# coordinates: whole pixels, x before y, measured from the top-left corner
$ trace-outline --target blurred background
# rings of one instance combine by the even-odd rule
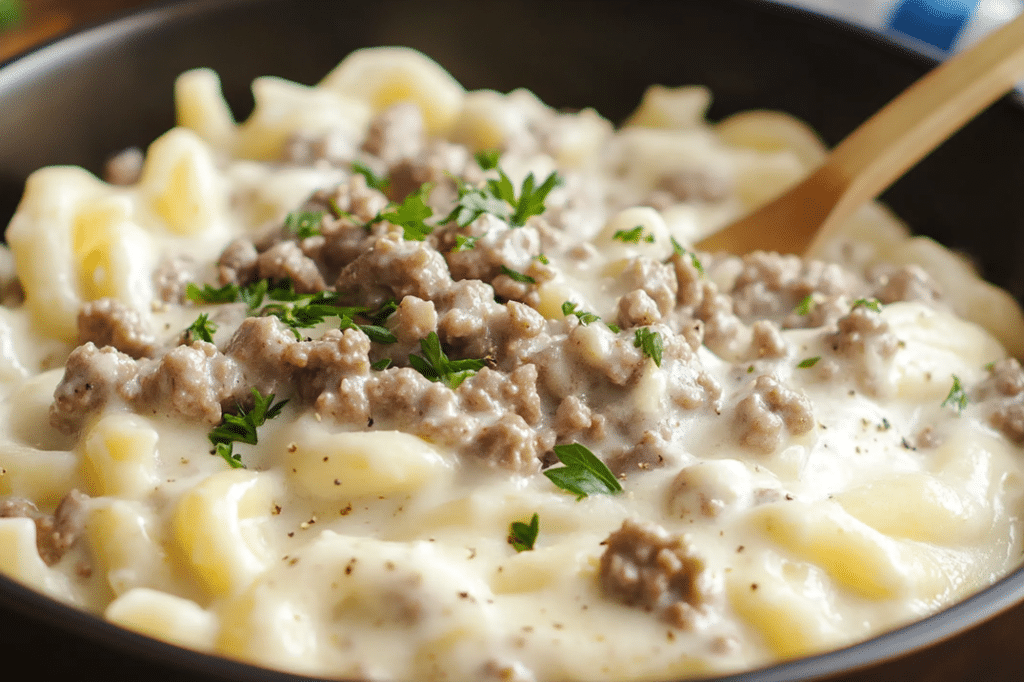
[[[859,24],[911,44],[935,57],[941,57],[963,47],[998,25],[1013,18],[1024,9],[1024,0],[764,0],[800,7]],[[92,24],[132,9],[157,3],[152,0],[0,0],[0,61],[75,28]]]

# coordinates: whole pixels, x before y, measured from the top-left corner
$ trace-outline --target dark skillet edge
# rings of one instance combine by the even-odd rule
[[[1024,598],[1024,567],[969,598],[927,618],[844,649],[715,679],[724,682],[781,682],[785,680],[821,680],[870,668],[935,646],[1014,607]],[[55,601],[0,575],[0,604],[36,623],[72,634],[113,653],[128,652],[143,670],[154,661],[174,668],[157,679],[196,679],[196,672],[207,679],[291,681],[309,678],[259,668],[220,657],[190,651],[122,629],[87,613]],[[62,48],[83,51],[98,49],[110,42],[125,42],[125,32],[137,35],[153,28],[189,20],[203,13],[241,4],[247,0],[205,0],[193,3],[166,1],[124,14],[117,18],[72,32],[0,65],[0,90],[8,78],[28,77],[33,69],[46,68],[66,57]],[[794,8],[777,6],[764,0],[747,0],[760,11],[786,15],[792,20],[810,25],[821,21],[844,33],[873,44],[877,49],[923,65],[934,63],[931,56],[922,54],[919,46],[895,36],[884,36],[837,19]],[[1015,92],[998,105],[1024,122],[1024,97]],[[725,114],[712,107],[712,119]]]

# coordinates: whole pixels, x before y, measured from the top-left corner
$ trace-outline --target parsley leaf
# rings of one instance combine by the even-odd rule
[[[381,220],[385,220],[403,228],[405,239],[411,241],[422,241],[433,232],[433,226],[427,225],[424,220],[432,216],[434,211],[426,204],[426,199],[432,188],[431,183],[425,183],[416,191],[406,196],[401,205],[393,206],[392,210],[380,213],[370,224]]]
[[[808,294],[794,309],[794,311],[797,315],[804,316],[808,315],[815,303],[813,294]]]
[[[851,311],[856,309],[859,307],[864,307],[875,312],[881,312],[881,304],[878,300],[873,298],[869,299],[861,298],[855,301],[851,307]]]
[[[185,330],[191,339],[196,339],[207,342],[213,343],[213,335],[217,329],[217,325],[209,320],[208,314],[203,313]]]
[[[663,350],[663,340],[659,332],[653,332],[647,327],[635,329],[634,347],[641,348],[644,355],[652,359],[659,368],[661,365]]]
[[[564,316],[574,315],[579,319],[582,324],[586,326],[593,322],[599,321],[601,318],[595,314],[577,309],[577,304],[569,301],[564,301],[561,307]]]
[[[550,265],[550,261],[545,254],[541,253],[533,257],[540,262],[545,265]]]
[[[521,522],[515,521],[511,523],[508,541],[517,552],[528,551],[533,549],[539,532],[539,517],[537,513],[534,513],[529,524]]]
[[[613,235],[613,239],[621,241],[625,243],[639,243],[641,238],[647,243],[654,243],[655,239],[653,235],[643,235],[643,225],[638,225],[633,228],[628,230],[618,230]]]
[[[209,304],[232,303],[239,300],[240,287],[233,283],[225,285],[219,288],[214,288],[208,284],[204,284],[202,290],[195,283],[188,283],[186,289],[186,298],[191,301],[198,304]]]
[[[504,265],[500,265],[501,272],[515,281],[521,283],[536,284],[536,279],[523,273],[511,269]]]
[[[450,360],[442,350],[439,338],[436,332],[430,332],[426,338],[420,340],[422,356],[414,355],[409,355],[409,362],[412,367],[430,381],[439,382],[454,390],[467,378],[486,365],[485,361],[476,359]]]
[[[604,462],[595,456],[588,448],[578,443],[558,445],[553,448],[555,456],[566,466],[546,469],[543,473],[559,488],[575,494],[578,500],[591,494],[616,494],[622,491],[621,485]]]
[[[456,234],[455,237],[456,243],[451,252],[459,252],[474,249],[476,242],[484,235],[474,236],[468,236],[460,234]]]
[[[257,429],[268,420],[276,417],[288,401],[283,400],[273,404],[274,394],[263,397],[257,389],[253,387],[254,404],[253,409],[247,412],[239,405],[237,415],[224,414],[222,423],[211,431],[207,436],[215,449],[211,454],[218,454],[233,468],[244,468],[240,455],[233,452],[233,443],[238,442],[254,445],[258,443]]]
[[[674,237],[670,237],[674,253],[681,256],[689,254],[693,267],[697,270],[699,275],[703,276],[705,273],[703,266],[696,253],[685,249]]]
[[[501,153],[499,149],[491,149],[489,150],[481,150],[475,153],[474,157],[480,167],[484,170],[490,170],[496,168],[498,165]]]
[[[513,227],[522,227],[531,216],[543,214],[545,208],[544,201],[551,190],[562,181],[554,171],[538,187],[533,173],[528,174],[524,180],[517,199],[513,183],[502,170],[498,168],[499,178],[487,180],[484,186],[477,188],[460,181],[458,188],[458,199],[453,211],[441,221],[445,223],[453,221],[461,227],[467,226],[482,214],[487,213],[506,221]]]
[[[956,407],[958,413],[962,413],[968,403],[968,397],[964,389],[960,380],[956,375],[952,375],[953,382],[950,390],[946,398],[941,404],[942,408],[948,405]]]
[[[367,186],[381,192],[386,192],[390,185],[390,179],[385,176],[377,176],[370,167],[358,161],[351,162],[351,168],[353,172],[364,176]]]
[[[322,211],[299,211],[289,213],[286,217],[284,224],[285,230],[293,234],[299,239],[305,239],[321,234],[320,229],[320,225],[325,213]]]
[[[379,371],[383,371],[391,366],[392,362],[391,358],[383,358],[375,362],[370,365],[371,369]]]
[[[805,359],[798,363],[797,368],[810,368],[814,366],[821,360],[821,356],[813,356]]]

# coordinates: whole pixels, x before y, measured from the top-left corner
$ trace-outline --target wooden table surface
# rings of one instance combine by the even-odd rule
[[[959,637],[876,670],[836,678],[843,682],[1019,682],[1024,680],[1024,607],[1018,607]],[[38,43],[43,42],[77,26],[93,23],[126,10],[152,4],[152,0],[25,0],[25,15],[19,24],[0,35],[0,62]],[[41,675],[36,679],[50,679],[44,670],[37,670]]]

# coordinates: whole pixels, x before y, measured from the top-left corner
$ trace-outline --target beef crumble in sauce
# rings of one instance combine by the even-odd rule
[[[185,73],[177,85],[179,127],[112,168],[109,185],[73,168],[44,169],[33,175],[8,234],[17,274],[6,273],[1,323],[0,571],[129,628],[189,647],[304,674],[379,679],[607,680],[680,678],[739,670],[846,645],[929,614],[995,581],[1019,562],[1024,434],[1024,375],[1018,362],[1024,329],[1017,305],[938,244],[914,237],[881,206],[868,206],[830,243],[809,255],[695,253],[692,243],[797,180],[824,151],[806,128],[743,114],[713,127],[702,118],[709,96],[702,87],[651,88],[637,112],[618,130],[594,112],[557,113],[528,93],[466,92],[437,65],[415,52],[392,48],[354,52],[316,88],[259,78],[253,117],[235,125],[208,70]]]

